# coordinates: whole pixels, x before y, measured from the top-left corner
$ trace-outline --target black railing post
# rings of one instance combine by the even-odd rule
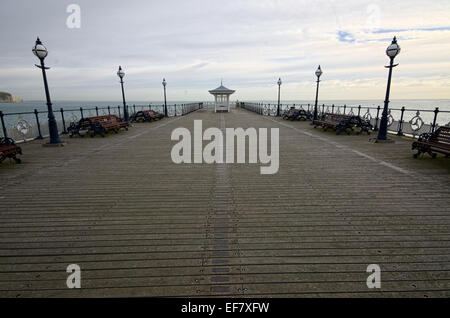
[[[358,117],[360,117],[361,111],[361,105],[359,105],[358,108]]]
[[[4,115],[2,111],[0,111],[0,120],[2,127],[3,134],[5,139],[8,138],[7,131],[4,120]]]
[[[63,108],[60,108],[61,118],[62,118],[63,130],[62,134],[66,134],[68,133],[66,127],[65,119],[64,115],[64,111]]]
[[[376,118],[375,123],[374,131],[378,131],[379,114],[380,110],[380,106],[378,106],[377,109],[377,114]]]
[[[401,109],[401,115],[398,127],[398,131],[397,134],[398,136],[402,136],[404,135],[402,130],[403,126],[403,121],[405,109],[404,105]]]
[[[43,139],[42,132],[41,134],[41,129],[39,119],[39,113],[36,108],[34,111],[34,113],[36,118],[36,122],[38,131],[38,135],[37,139]]]
[[[434,118],[432,126],[432,134],[435,130],[437,121],[437,117],[439,112],[439,108],[437,106],[436,109],[434,111]]]
[[[344,116],[346,112],[346,104],[344,104],[344,108],[343,112]]]
[[[322,117],[325,111],[325,104],[323,104],[322,107]]]
[[[333,103],[332,105],[332,114],[334,114],[334,109],[335,105]]]
[[[96,116],[99,116],[98,107],[98,106],[95,107],[96,111]]]
[[[136,107],[137,106],[133,105],[134,114],[136,114]]]
[[[84,118],[83,109],[81,106],[80,109],[81,119],[83,119]]]

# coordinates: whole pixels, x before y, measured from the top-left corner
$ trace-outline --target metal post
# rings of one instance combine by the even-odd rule
[[[358,108],[358,117],[360,117],[361,109],[361,105],[359,105]]]
[[[439,114],[439,109],[437,106],[436,109],[434,111],[434,118],[432,126],[432,133],[434,133],[436,127],[438,112]]]
[[[390,92],[392,73],[393,68],[397,65],[394,65],[394,58],[390,58],[390,65],[388,66],[389,70],[387,86],[385,99],[384,104],[384,106],[380,123],[379,132],[377,138],[377,140],[388,140],[387,135],[388,118],[388,114],[389,110],[388,111]]]
[[[84,108],[80,107],[81,119],[83,119],[84,118],[83,109]]]
[[[96,116],[99,116],[98,109],[97,105],[95,108],[96,110]]]
[[[36,65],[37,67],[41,68],[44,82],[44,85],[47,103],[48,113],[48,126],[49,130],[50,140],[49,144],[63,144],[63,141],[60,139],[58,131],[57,124],[53,111],[48,85],[46,74],[46,69],[47,69],[44,64],[44,59],[40,58],[41,65],[40,66]],[[42,139],[42,136],[40,132],[40,139]]]
[[[43,137],[41,131],[40,123],[38,114],[40,113],[35,108],[34,113],[36,118],[36,122],[38,131],[38,135],[37,139],[43,139]]]
[[[164,83],[163,87],[164,85],[164,111],[165,117],[168,117],[167,103],[166,94],[166,86]]]
[[[68,133],[66,127],[65,118],[64,116],[64,112],[63,108],[60,108],[61,117],[62,117],[63,130],[62,134],[66,134]]]
[[[277,114],[276,116],[279,117],[280,115],[280,95],[281,83],[281,79],[278,83],[279,88],[278,91],[278,99]]]
[[[332,105],[332,114],[334,114],[334,109],[335,105],[333,103]]]
[[[111,113],[110,106],[106,107],[108,108],[108,113],[110,116]]]
[[[378,131],[379,130],[378,127],[379,117],[380,107],[378,104],[377,110],[377,114],[376,118],[374,131]]]
[[[2,127],[3,133],[5,139],[8,138],[7,131],[4,120],[4,115],[2,111],[0,111],[0,119]]]
[[[397,135],[399,136],[403,136],[404,135],[402,129],[403,125],[403,121],[405,109],[405,107],[402,107],[401,112],[401,117],[399,123]]]
[[[317,83],[316,92],[316,96],[314,109],[313,120],[313,124],[318,118],[318,112],[317,108],[318,98],[319,87],[319,83],[320,81],[318,76]]]
[[[346,104],[344,104],[343,115],[345,115],[346,111]]]
[[[124,89],[123,83],[124,85],[123,78],[120,78],[121,82],[120,80],[121,85],[123,101],[123,105],[124,119],[125,121],[129,121],[129,118],[126,103]],[[119,118],[120,116],[120,108],[119,110]]]

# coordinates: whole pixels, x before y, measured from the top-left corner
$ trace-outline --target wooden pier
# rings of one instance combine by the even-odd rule
[[[158,122],[135,124],[128,132],[93,138],[65,138],[68,146],[60,148],[42,147],[43,140],[21,144],[24,154],[20,165],[6,161],[0,165],[0,297],[132,297],[137,296],[204,297],[450,297],[450,162],[445,157],[412,159],[411,139],[393,136],[394,144],[376,144],[368,142],[369,136],[340,136],[313,128],[309,122],[291,122],[238,109],[216,115],[211,109],[203,109],[185,116],[166,119]],[[171,132],[178,127],[192,129],[194,119],[203,119],[203,127],[280,128],[280,169],[276,175],[260,175],[260,164],[174,164],[171,159]],[[81,289],[68,289],[66,267],[74,263],[81,267]],[[369,264],[378,264],[381,269],[381,289],[369,289],[366,284]]]

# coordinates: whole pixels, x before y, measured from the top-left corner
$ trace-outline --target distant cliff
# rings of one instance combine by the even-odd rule
[[[24,100],[17,98],[13,97],[10,93],[0,91],[0,103],[8,103],[21,102]]]

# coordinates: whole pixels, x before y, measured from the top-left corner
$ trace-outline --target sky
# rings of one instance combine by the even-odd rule
[[[384,52],[395,35],[402,50],[395,60],[400,65],[394,69],[391,95],[391,99],[450,99],[450,0],[419,1],[311,0],[168,0],[162,1],[146,0],[39,0],[0,0],[0,91],[6,91],[26,100],[44,100],[42,73],[33,65],[40,61],[30,52],[38,35],[50,53],[44,62],[50,67],[47,74],[53,100],[112,101],[121,99],[120,83],[116,73],[120,64],[126,73],[124,80],[127,99],[131,101],[161,101],[163,97],[162,79],[166,77],[168,101],[204,101],[213,99],[208,90],[216,88],[222,79],[225,86],[236,91],[232,100],[277,100],[277,79],[282,78],[281,95],[283,100],[314,100],[316,85],[315,70],[320,63],[323,71],[320,86],[320,100],[384,100],[386,86],[388,58]]]

